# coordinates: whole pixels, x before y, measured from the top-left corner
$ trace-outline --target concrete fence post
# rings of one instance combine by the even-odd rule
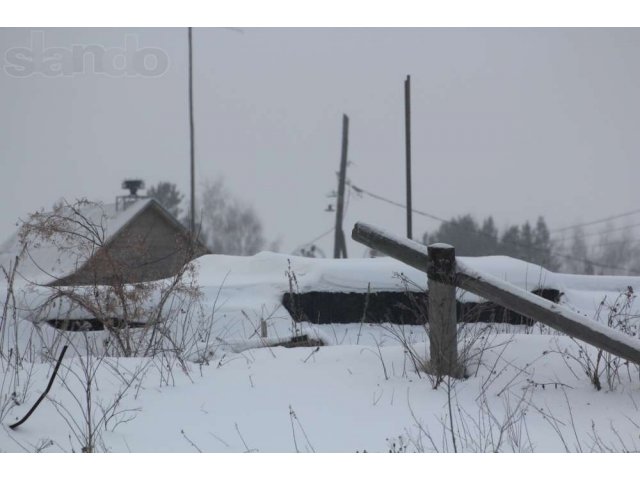
[[[432,374],[439,376],[451,376],[458,377],[460,373],[457,351],[457,323],[456,300],[456,273],[455,250],[451,245],[439,243],[428,246],[427,274],[428,278],[428,308],[427,312],[429,324],[430,354],[430,360],[429,369]]]

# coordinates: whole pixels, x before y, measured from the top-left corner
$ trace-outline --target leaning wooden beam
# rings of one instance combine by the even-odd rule
[[[428,253],[427,247],[414,241],[401,237],[395,236],[373,226],[359,222],[355,224],[352,233],[352,239],[369,247],[379,251],[415,268],[426,273]]]
[[[461,261],[457,261],[457,285],[461,288],[494,302],[527,317],[532,318],[570,336],[583,341],[603,350],[640,365],[640,341],[622,332],[590,319],[553,302],[544,299],[495,277],[475,271]]]
[[[640,341],[635,338],[578,314],[562,306],[541,298],[527,291],[489,275],[472,270],[463,261],[457,260],[456,265],[457,274],[456,279],[457,286],[461,288],[527,317],[532,318],[570,336],[583,341],[603,350],[640,365]],[[357,223],[353,229],[352,238],[357,241],[399,260],[423,272],[427,272],[428,260],[427,247],[407,239],[395,236],[363,223]]]

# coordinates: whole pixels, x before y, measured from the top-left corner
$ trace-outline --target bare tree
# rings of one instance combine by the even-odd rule
[[[213,253],[235,255],[252,255],[262,250],[265,246],[262,224],[254,209],[240,200],[232,196],[225,186],[222,178],[218,178],[213,182],[206,182],[202,190],[201,199],[201,234],[205,243]]]
[[[640,248],[636,239],[630,229],[622,229],[615,233],[611,233],[617,231],[612,224],[607,224],[602,230],[600,236],[600,242],[594,248],[596,262],[598,265],[597,274],[614,275],[635,274],[639,267],[638,260],[640,253]]]
[[[569,273],[594,275],[594,268],[591,262],[591,251],[585,239],[585,234],[583,228],[577,225],[572,231],[569,249],[569,254],[564,262],[564,267]]]

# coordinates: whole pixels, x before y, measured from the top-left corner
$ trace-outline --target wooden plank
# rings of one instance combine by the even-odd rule
[[[562,306],[541,298],[529,292],[489,275],[474,271],[459,260],[456,263],[456,283],[458,287],[473,293],[522,315],[532,318],[570,336],[634,363],[640,365],[640,340],[580,315]],[[386,254],[426,273],[429,261],[427,247],[407,239],[395,236],[367,224],[357,223],[353,229],[352,238],[357,241]]]

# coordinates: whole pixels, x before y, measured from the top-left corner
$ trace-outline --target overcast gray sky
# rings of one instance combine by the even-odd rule
[[[500,227],[544,216],[552,228],[638,208],[640,168],[640,29],[193,29],[197,182],[223,174],[232,193],[253,204],[263,221],[268,239],[281,239],[281,249],[286,253],[332,227],[335,217],[323,210],[334,200],[325,196],[336,188],[342,113],[351,118],[348,177],[356,185],[404,204],[405,193],[404,158],[403,83],[406,74],[412,75],[414,207],[445,218],[470,212],[480,218],[492,214]],[[0,241],[11,233],[18,218],[40,207],[49,208],[59,197],[114,201],[124,177],[141,177],[150,185],[163,180],[175,182],[188,196],[189,168],[187,89],[187,29],[11,29],[0,29],[0,47],[4,67],[0,74]],[[88,59],[82,72],[52,76],[17,68],[17,48],[36,50],[43,36],[45,49],[97,46],[124,49],[128,41],[169,61],[168,65],[146,64],[147,71],[163,70],[159,75],[124,75],[100,73]],[[404,211],[369,198],[351,195],[344,225],[348,238],[354,221],[363,220],[401,234],[405,232]],[[414,236],[438,227],[436,222],[415,215]],[[318,243],[330,255],[334,238],[330,234]],[[360,257],[364,249],[348,240],[349,253]]]

